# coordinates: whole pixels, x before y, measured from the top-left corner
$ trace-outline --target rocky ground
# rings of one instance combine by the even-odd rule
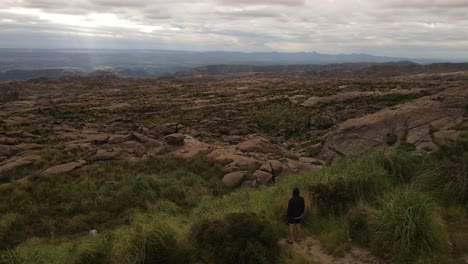
[[[192,156],[202,153],[225,163],[226,174],[222,180],[228,186],[256,186],[270,184],[275,178],[291,173],[318,168],[343,156],[357,154],[374,148],[403,146],[422,151],[432,151],[447,138],[454,137],[467,128],[468,90],[468,74],[460,72],[447,74],[429,74],[383,79],[365,79],[321,80],[299,73],[229,75],[150,79],[125,79],[110,75],[87,77],[65,77],[57,79],[40,78],[22,82],[0,82],[0,182],[22,180],[44,174],[64,173],[102,162],[143,159],[160,155]]]

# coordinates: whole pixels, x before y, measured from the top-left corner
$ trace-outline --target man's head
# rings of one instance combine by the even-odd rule
[[[296,186],[293,190],[293,196],[299,196],[299,188],[297,187]]]

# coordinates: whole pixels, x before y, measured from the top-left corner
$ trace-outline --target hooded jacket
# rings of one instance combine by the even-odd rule
[[[296,219],[301,218],[303,213],[304,213],[304,206],[305,208],[304,198],[299,195],[299,190],[296,186],[293,191],[293,197],[289,200],[288,204],[287,217],[290,218]]]

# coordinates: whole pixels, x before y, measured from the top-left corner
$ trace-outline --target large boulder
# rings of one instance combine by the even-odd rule
[[[232,172],[225,175],[224,176],[222,180],[222,181],[226,186],[231,187],[236,187],[240,185],[245,177],[246,173],[245,171],[238,171],[236,172]]]
[[[402,142],[413,145],[419,150],[423,151],[431,150],[437,147],[431,134],[435,131],[451,130],[464,122],[465,108],[468,103],[468,89],[452,88],[439,93],[436,101],[429,96],[423,97],[401,105],[393,109],[388,109],[369,115],[360,118],[348,120],[339,126],[335,132],[327,139],[319,156],[329,162],[344,156],[355,155],[377,148],[384,148],[395,145],[396,146]],[[457,133],[447,133],[443,134],[455,136]]]

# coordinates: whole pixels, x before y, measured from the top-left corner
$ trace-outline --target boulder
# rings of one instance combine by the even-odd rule
[[[280,161],[276,160],[271,160],[267,161],[270,165],[272,169],[272,173],[276,176],[278,176],[282,174],[283,170],[283,165]]]
[[[232,172],[225,175],[223,177],[222,181],[226,186],[231,187],[236,187],[240,185],[245,177],[246,173],[245,171],[239,171],[235,172]]]
[[[285,157],[293,159],[298,159],[298,156],[292,152],[287,150],[283,148],[272,144],[267,140],[263,138],[255,138],[257,139],[253,139],[245,141],[237,145],[237,147],[240,151],[247,152],[257,152],[265,154],[269,154],[269,153],[279,157]]]
[[[89,142],[96,145],[100,145],[108,143],[109,137],[111,137],[107,134],[98,134],[94,135],[90,135],[86,136],[86,138],[85,142]]]
[[[183,125],[176,123],[169,123],[164,125],[156,126],[151,128],[151,133],[156,136],[163,136],[172,134],[183,133],[185,132],[184,127]]]
[[[273,170],[271,164],[268,162],[266,162],[262,164],[259,169],[260,170],[271,173],[273,173]]]
[[[109,140],[108,141],[109,144],[117,144],[133,140],[133,135],[129,134],[131,135],[114,135],[110,136]]]
[[[257,166],[258,162],[256,159],[238,155],[240,156],[236,156],[232,157],[234,158],[232,162],[225,166],[226,170],[229,171],[247,170],[251,169],[256,166]]]
[[[184,143],[185,136],[182,134],[174,133],[176,134],[171,134],[164,137],[165,142],[169,145],[174,146],[179,146],[184,145],[185,141]]]
[[[147,155],[152,156],[160,155],[166,153],[166,148],[165,148],[163,143],[159,141],[152,139],[151,140],[143,144],[145,146]]]
[[[114,149],[109,151],[104,149],[99,149],[94,156],[94,159],[98,161],[107,160],[114,160],[119,158],[117,157],[121,154],[122,150],[120,148],[118,149]]]
[[[145,135],[138,133],[134,133],[132,134],[135,139],[140,142],[145,143],[151,140],[151,138],[150,138]]]
[[[273,177],[272,173],[263,171],[261,170],[257,170],[251,175],[257,179],[257,181],[258,181],[263,184],[267,184],[270,183]]]
[[[71,162],[64,164],[59,165],[51,167],[44,171],[44,174],[55,174],[66,173],[71,171],[77,168],[79,168],[85,165],[87,163],[83,161],[79,161],[81,162]]]

